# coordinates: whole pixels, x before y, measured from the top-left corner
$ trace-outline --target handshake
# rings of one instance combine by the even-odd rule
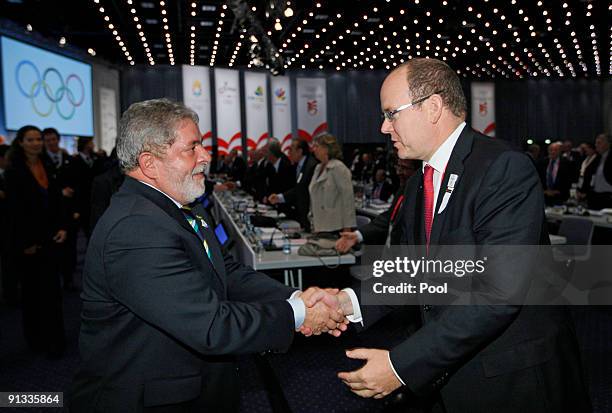
[[[297,296],[304,302],[306,309],[306,315],[303,323],[299,330],[304,336],[319,335],[322,333],[328,333],[338,338],[347,328],[349,322],[346,317],[353,314],[353,308],[350,298],[346,292],[335,289],[321,289],[317,287],[311,287]]]

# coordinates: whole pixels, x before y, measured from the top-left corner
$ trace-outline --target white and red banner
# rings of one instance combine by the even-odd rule
[[[212,118],[210,75],[209,67],[205,66],[196,66],[182,65],[182,72],[183,96],[183,103],[196,112],[199,118],[199,128],[203,138],[203,145],[208,152],[212,151]]]
[[[297,102],[298,132],[299,138],[311,142],[313,137],[328,130],[326,104],[326,79],[322,78],[297,78]]]
[[[276,76],[271,78],[272,104],[272,112],[273,136],[280,141],[283,151],[287,153],[291,143],[292,135],[291,99],[290,90],[290,79],[286,76]]]
[[[472,82],[471,86],[472,116],[471,126],[476,130],[486,135],[493,137],[495,136],[495,92],[494,83],[490,82]]]
[[[239,74],[238,70],[220,69],[215,68],[215,83],[217,134],[218,154],[227,154],[234,148],[242,152],[241,119],[239,81]]]
[[[245,106],[246,112],[246,119],[247,151],[251,151],[262,146],[267,142],[269,135],[268,119],[267,90],[267,77],[265,73],[245,72],[244,77]]]

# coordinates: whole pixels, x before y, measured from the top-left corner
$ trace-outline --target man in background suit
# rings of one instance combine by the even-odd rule
[[[228,178],[234,182],[238,182],[242,183],[244,180],[247,167],[245,162],[241,155],[237,149],[232,149],[227,157],[226,161],[228,170]]]
[[[75,216],[76,208],[74,193],[74,189],[75,183],[73,167],[73,157],[69,155],[67,151],[60,147],[60,136],[58,131],[54,128],[45,128],[42,132],[46,155],[49,157],[55,167],[56,175],[57,179],[62,190],[62,197],[68,219],[67,226],[67,239],[57,250],[62,256],[60,260],[60,270],[63,280],[63,288],[68,291],[75,291],[73,276],[76,268],[77,254],[77,239],[78,221]]]
[[[540,163],[539,172],[544,190],[545,201],[546,205],[553,205],[565,202],[569,197],[569,192],[572,181],[572,167],[569,161],[561,156],[561,152],[562,144],[559,142],[555,142],[549,145],[548,150],[549,156]]]
[[[606,134],[600,134],[596,137],[595,144],[597,152],[600,156],[600,159],[592,179],[593,189],[588,199],[589,208],[593,209],[612,208],[612,157],[610,157],[610,137]]]
[[[283,193],[293,187],[296,182],[295,170],[288,158],[282,151],[280,143],[274,139],[268,146],[267,158],[268,160],[268,182],[267,195]]]
[[[582,375],[574,329],[566,308],[508,305],[514,291],[523,291],[530,285],[529,268],[522,268],[522,260],[502,260],[489,256],[486,282],[473,284],[472,294],[482,305],[421,305],[423,327],[393,349],[357,349],[346,352],[348,357],[365,361],[365,366],[353,372],[343,372],[338,375],[353,392],[363,397],[382,398],[401,387],[420,398],[439,395],[442,405],[439,411],[481,413],[502,409],[514,412],[591,411]],[[423,160],[423,167],[407,183],[403,210],[402,243],[411,246],[423,245],[423,254],[434,258],[439,245],[533,245],[549,243],[545,224],[543,195],[536,170],[528,156],[511,149],[502,141],[476,133],[465,125],[466,102],[457,74],[443,62],[435,59],[412,59],[391,72],[384,81],[381,91],[381,102],[385,117],[381,131],[390,135],[401,158]],[[358,329],[369,326],[397,306],[360,306],[356,293],[349,289],[337,294],[338,301]]]
[[[306,232],[310,232],[310,223],[308,218],[308,214],[310,210],[310,196],[308,188],[318,161],[310,153],[309,143],[306,140],[294,139],[291,143],[289,157],[295,169],[296,183],[294,187],[280,194],[273,193],[267,198],[271,205],[282,204],[280,210],[286,213],[290,218],[294,217]]]
[[[306,308],[299,292],[234,261],[230,255],[224,254],[214,235],[208,215],[194,213],[188,205],[205,192],[205,168],[211,159],[203,146],[196,113],[181,104],[159,99],[132,104],[122,117],[117,144],[118,156],[126,176],[124,183],[99,221],[89,243],[83,277],[83,305],[79,344],[81,364],[75,377],[70,406],[71,412],[136,412],[147,411],[180,412],[235,412],[240,400],[235,355],[288,349],[297,328],[306,334],[328,331],[338,332],[346,327],[336,304],[328,301]]]

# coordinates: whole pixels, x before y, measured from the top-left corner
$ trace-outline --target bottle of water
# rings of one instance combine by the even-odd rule
[[[283,237],[283,253],[286,254],[291,254],[291,244],[288,236],[286,235],[288,234],[284,234]]]

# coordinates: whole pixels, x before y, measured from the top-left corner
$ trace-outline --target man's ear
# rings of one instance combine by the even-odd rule
[[[434,124],[438,122],[442,114],[444,103],[442,98],[440,95],[434,94],[426,101],[427,106],[426,107],[428,117],[430,122]]]
[[[158,175],[157,165],[156,158],[152,153],[148,152],[143,152],[139,155],[138,160],[139,166],[143,174],[147,177],[151,179],[157,179]]]

